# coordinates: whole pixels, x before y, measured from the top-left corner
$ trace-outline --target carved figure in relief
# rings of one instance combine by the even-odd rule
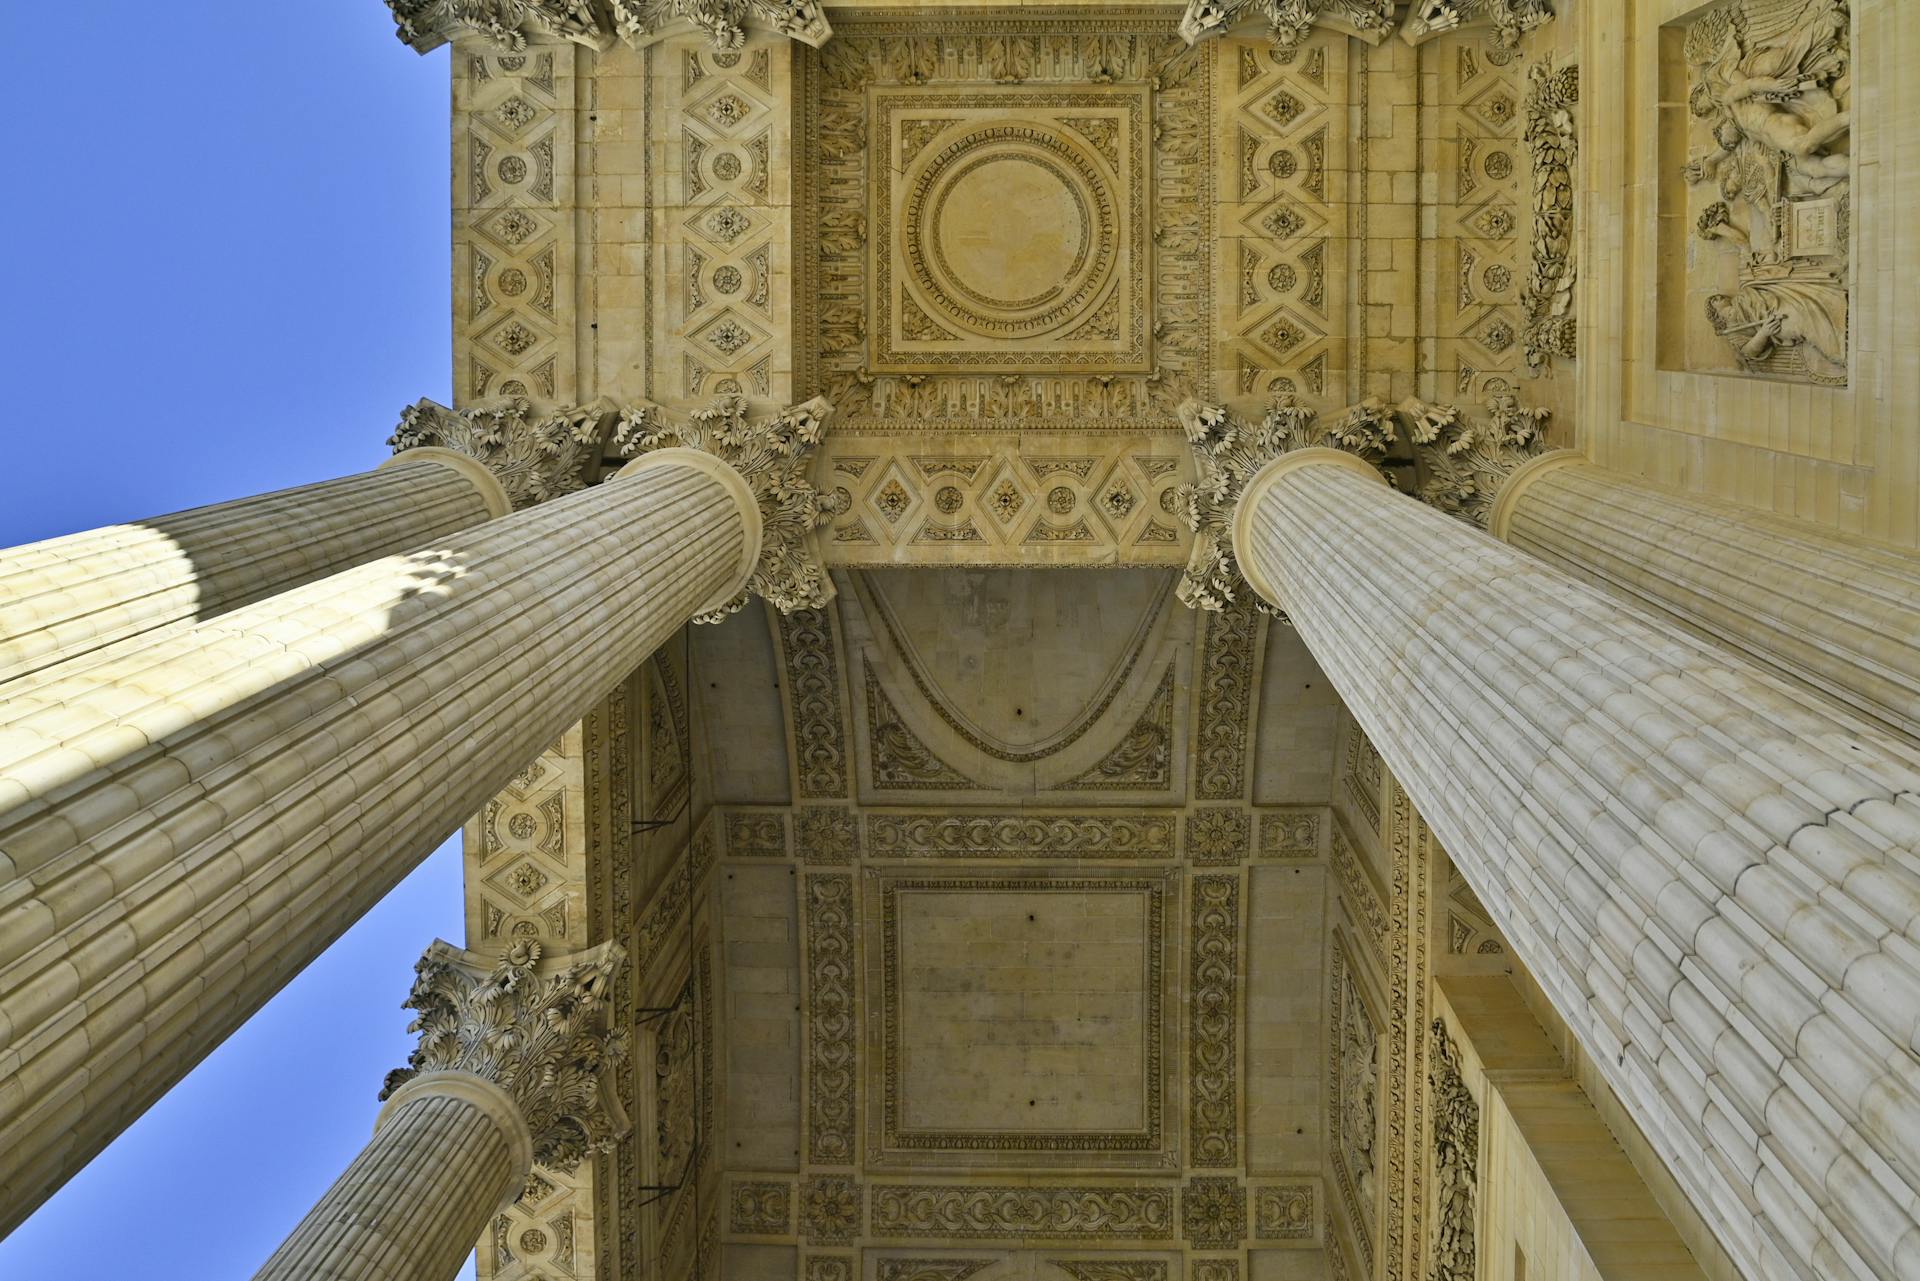
[[[1792,168],[1811,179],[1843,179],[1851,172],[1847,158],[1831,153],[1834,143],[1850,131],[1850,115],[1846,102],[1850,80],[1845,47],[1848,18],[1845,0],[1743,0],[1701,19],[1688,34],[1684,50],[1692,81],[1688,104],[1697,117],[1731,120],[1746,137],[1787,157]]]
[[[1851,120],[1847,5],[1844,0],[1732,0],[1695,21],[1684,41],[1691,113],[1706,129],[1710,147],[1689,159],[1683,174],[1690,186],[1713,182],[1721,196],[1702,210],[1694,226],[1699,239],[1739,257],[1734,279],[1706,300],[1705,318],[1745,371],[1832,385],[1846,379],[1848,306],[1846,230],[1851,159],[1845,148]]]
[[[1846,292],[1839,282],[1815,278],[1752,279],[1732,294],[1714,294],[1707,299],[1707,314],[1714,331],[1733,346],[1744,368],[1780,372],[1773,363],[1777,355],[1797,356],[1803,371],[1817,382],[1844,381],[1846,370]]]

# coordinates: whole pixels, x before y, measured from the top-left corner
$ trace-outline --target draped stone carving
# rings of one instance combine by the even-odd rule
[[[1538,376],[1554,355],[1571,360],[1577,353],[1573,292],[1577,277],[1573,231],[1573,168],[1578,151],[1573,110],[1579,99],[1578,65],[1557,66],[1548,58],[1528,70],[1525,140],[1531,160],[1534,201],[1530,277],[1520,301],[1526,315],[1522,346],[1530,370]]]
[[[1461,1077],[1459,1053],[1442,1019],[1431,1024],[1431,1053],[1428,1070],[1433,1116],[1432,1189],[1435,1197],[1430,1281],[1473,1281],[1476,1276],[1476,1247],[1474,1223],[1479,1135],[1479,1108]]]

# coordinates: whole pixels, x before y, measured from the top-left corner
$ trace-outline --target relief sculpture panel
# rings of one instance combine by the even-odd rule
[[[1662,154],[1662,249],[1669,262],[1681,258],[1680,238],[1685,235],[1684,290],[1663,275],[1661,363],[1670,368],[1744,374],[1834,386],[1846,384],[1848,369],[1851,86],[1849,11],[1845,0],[1729,0],[1663,32],[1663,107],[1669,151],[1685,154]]]

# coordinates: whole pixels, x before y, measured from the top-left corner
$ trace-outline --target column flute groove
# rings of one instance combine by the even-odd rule
[[[1908,744],[1666,621],[1400,495],[1348,460],[1335,467],[1287,455],[1248,483],[1234,520],[1233,553],[1249,581],[1288,616],[1501,926],[1736,1261],[1757,1275],[1852,1277],[1909,1276],[1920,1256],[1920,950],[1920,755]]]
[[[0,1069],[0,1179],[13,1223],[246,1017],[593,702],[696,612],[724,599],[746,579],[753,512],[717,473],[663,458],[628,478],[499,520],[420,555],[390,557],[146,644],[137,638],[80,679],[52,670],[10,692],[0,738]],[[327,905],[314,929],[289,940],[274,928],[302,907],[302,893]]]

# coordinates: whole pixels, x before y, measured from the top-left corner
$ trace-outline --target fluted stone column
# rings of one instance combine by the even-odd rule
[[[1819,690],[1909,738],[1920,739],[1920,557],[1837,535],[1801,521],[1775,517],[1667,489],[1597,466],[1570,451],[1535,457],[1515,470],[1493,505],[1489,526],[1496,537],[1675,617],[1780,674]]]
[[[154,628],[217,615],[282,590],[467,529],[508,511],[507,495],[484,466],[450,451],[435,449],[401,456],[370,472],[141,521],[78,533],[0,552],[0,684]]]
[[[388,555],[409,551],[517,509],[579,490],[598,458],[617,411],[609,401],[539,415],[519,397],[495,397],[454,412],[426,399],[406,409],[390,442],[397,455],[371,472],[9,549],[0,555],[0,684],[62,662],[73,662],[135,635],[204,621],[267,596]]]
[[[1333,449],[1287,453],[1248,479],[1244,466],[1203,467],[1196,508],[1232,509],[1231,552],[1219,554],[1287,615],[1511,941],[1739,1265],[1752,1277],[1920,1278],[1920,853],[1920,753],[1676,626],[1386,487],[1368,464]]]
[[[610,1074],[626,1059],[625,1035],[607,1028],[606,995],[625,952],[612,943],[541,966],[539,946],[522,942],[497,963],[437,941],[420,964],[408,1007],[418,1010],[422,1042],[409,1068],[391,1075],[372,1140],[259,1271],[255,1281],[451,1281],[493,1214],[519,1195],[534,1162],[570,1173],[587,1155],[608,1147],[628,1129]]]
[[[660,429],[628,444],[649,451],[610,483],[510,515],[419,552],[385,558],[178,632],[125,642],[79,677],[55,669],[12,683],[0,713],[0,1232],[17,1222],[240,1023],[687,619],[732,607],[747,585],[788,607],[825,600],[818,572],[794,546],[825,518],[800,469],[826,408],[816,404],[750,426],[735,412],[709,451],[661,448]]]

